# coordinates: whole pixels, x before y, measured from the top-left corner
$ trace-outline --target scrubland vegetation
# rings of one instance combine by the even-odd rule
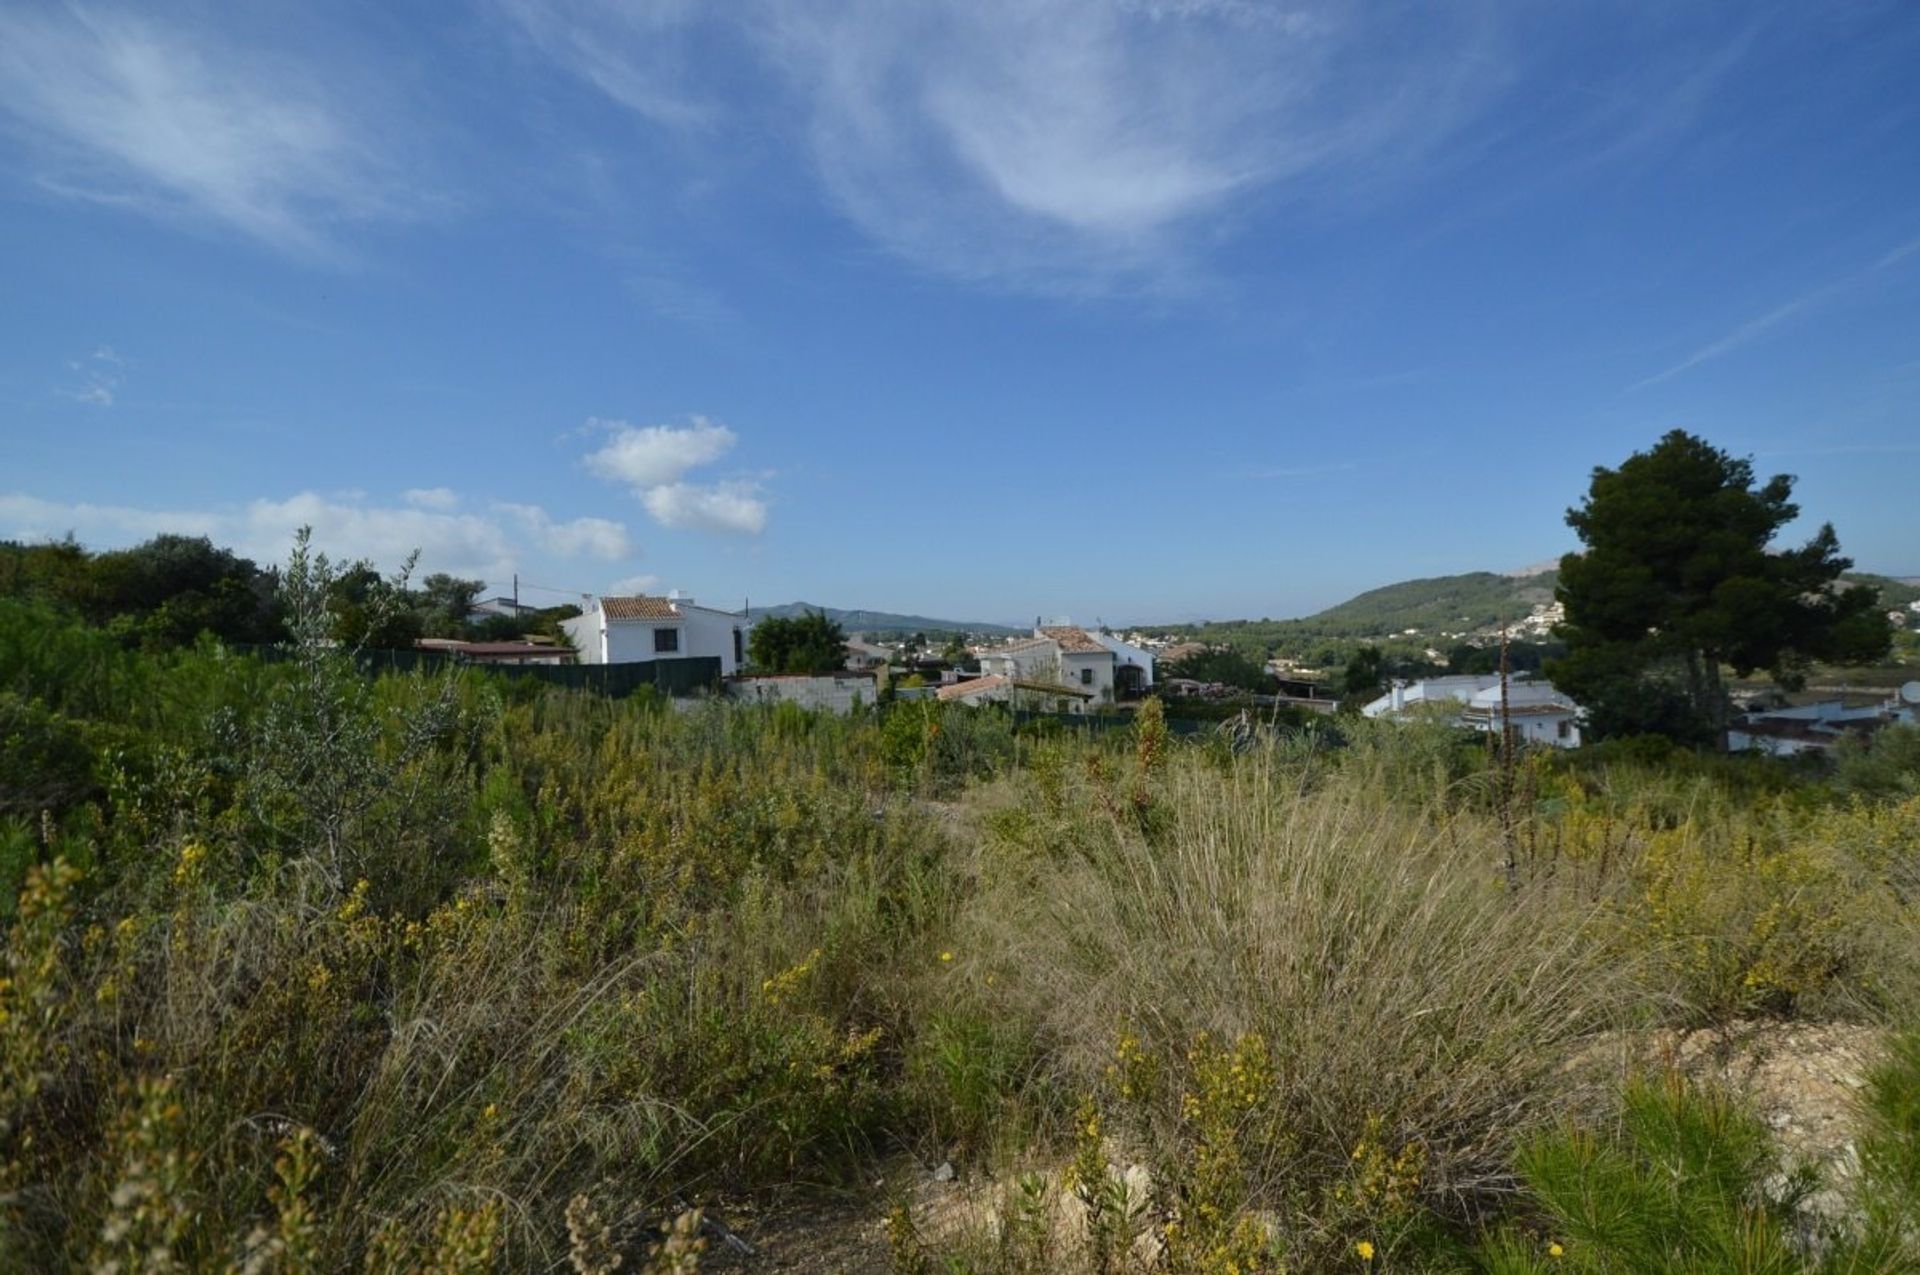
[[[0,866],[7,902],[0,1005],[0,1266],[10,1270],[669,1270],[700,1260],[691,1209],[737,1199],[826,1200],[882,1218],[898,1270],[1417,1271],[1894,1271],[1920,1269],[1920,1042],[1899,1033],[1920,1003],[1920,745],[1899,730],[1825,774],[1630,743],[1503,765],[1476,736],[1347,720],[1302,731],[1174,738],[1151,707],[1130,728],[1088,736],[920,702],[844,717],[545,690],[480,673],[370,676],[306,628],[296,562],[287,659],[239,657],[212,643],[155,653],[51,610],[0,602]],[[1797,1203],[1812,1188],[1732,1097],[1609,1062],[1637,1034],[1759,1017],[1885,1023],[1894,1046],[1862,1100],[1859,1161],[1838,1216],[1810,1222]],[[910,1159],[999,1185],[1004,1204],[977,1227],[936,1231],[908,1200],[861,1196],[879,1166]]]

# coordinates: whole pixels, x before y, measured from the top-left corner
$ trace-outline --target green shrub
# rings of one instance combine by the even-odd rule
[[[1503,1249],[1499,1270],[1602,1272],[1724,1271],[1755,1275],[1804,1269],[1791,1241],[1794,1207],[1812,1184],[1807,1178],[1783,1179],[1766,1126],[1723,1093],[1693,1088],[1677,1076],[1634,1082],[1626,1091],[1617,1134],[1602,1136],[1571,1128],[1537,1138],[1520,1149],[1516,1164],[1529,1197],[1543,1212],[1531,1263],[1512,1265],[1513,1249]]]
[[[44,811],[59,813],[90,796],[95,789],[93,754],[80,727],[35,702],[8,691],[0,691],[0,816],[37,816]]]

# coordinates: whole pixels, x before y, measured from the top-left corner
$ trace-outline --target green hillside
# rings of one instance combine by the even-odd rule
[[[1558,572],[1549,571],[1522,577],[1485,572],[1411,580],[1373,589],[1301,621],[1333,636],[1385,636],[1413,628],[1427,632],[1466,632],[1526,616],[1536,604],[1551,601]]]
[[[1850,581],[1875,585],[1880,589],[1882,600],[1887,607],[1904,607],[1920,598],[1920,577],[1898,578],[1870,573],[1848,573],[1844,578]]]

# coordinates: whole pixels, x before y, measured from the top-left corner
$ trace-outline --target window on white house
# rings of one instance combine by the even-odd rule
[[[1082,668],[1080,671],[1080,680],[1083,685],[1091,685],[1094,679],[1094,670],[1091,668]]]
[[[656,654],[677,652],[679,648],[679,630],[670,628],[654,629],[654,650]]]

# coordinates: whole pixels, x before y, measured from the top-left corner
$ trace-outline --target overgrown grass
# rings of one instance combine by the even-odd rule
[[[367,676],[319,647],[270,664],[207,648],[136,655],[44,614],[0,604],[0,701],[22,744],[0,768],[0,852],[18,887],[0,986],[0,1268],[44,1270],[165,1259],[188,1269],[528,1269],[619,1251],[633,1270],[665,1221],[713,1194],[859,1182],[902,1147],[988,1175],[1052,1165],[977,1260],[999,1269],[1151,1262],[1168,1269],[1415,1269],[1467,1262],[1479,1228],[1547,1207],[1523,1195],[1525,1147],[1608,1109],[1569,1060],[1604,1032],[1749,1014],[1891,1017],[1914,1009],[1920,817],[1893,763],[1883,791],[1616,757],[1602,766],[1528,764],[1508,783],[1480,742],[1444,730],[1343,723],[1335,730],[1172,739],[1156,719],[1088,739],[934,705],[829,717],[776,709],[607,701],[484,677]],[[1913,1179],[1912,1076],[1879,1088],[1878,1181]],[[1095,1222],[1072,1251],[1040,1244],[1037,1211],[1069,1197]],[[1130,1161],[1151,1165],[1151,1191],[1111,1187]],[[1871,1204],[1894,1217],[1912,1192]]]

